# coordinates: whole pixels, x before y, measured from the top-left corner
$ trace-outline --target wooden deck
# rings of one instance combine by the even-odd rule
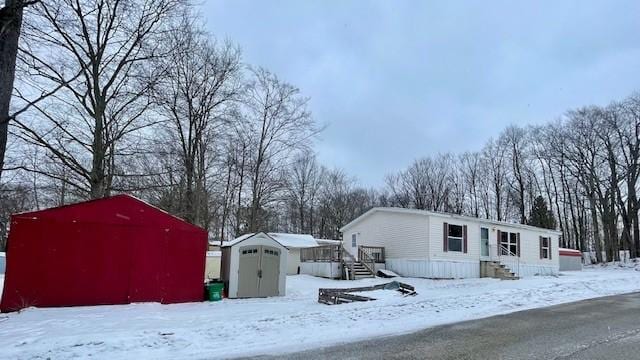
[[[310,248],[301,249],[300,256],[301,263],[315,262],[334,263],[339,263],[342,271],[341,279],[345,279],[352,280],[364,277],[375,277],[376,271],[376,263],[385,263],[385,254],[384,247],[360,246],[357,249],[357,258],[343,247],[342,244],[337,245],[326,245]]]

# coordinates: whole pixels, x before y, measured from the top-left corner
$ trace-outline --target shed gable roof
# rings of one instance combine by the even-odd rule
[[[288,247],[269,234],[267,233],[261,232],[257,232],[259,233],[248,233],[229,241],[224,243],[222,246],[223,248],[230,247],[249,239],[258,236],[263,236],[277,243],[281,246],[285,248],[289,248]]]
[[[205,230],[131,195],[125,194],[120,194],[109,197],[70,204],[36,211],[20,213],[12,215],[12,219],[45,219],[61,221],[100,222],[105,223],[137,225],[151,224],[162,225],[171,225],[185,229],[191,229],[199,231]]]
[[[278,233],[273,233],[271,232],[267,233],[261,232],[259,233],[247,233],[227,242],[225,242],[223,246],[228,246],[233,245],[238,242],[258,234],[264,234],[277,242],[281,245],[289,249],[294,248],[305,248],[316,247],[320,244],[309,234]]]

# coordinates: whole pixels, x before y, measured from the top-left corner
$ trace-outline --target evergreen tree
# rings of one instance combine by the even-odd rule
[[[534,201],[533,207],[530,215],[528,224],[533,226],[550,229],[556,229],[556,221],[552,212],[548,208],[546,202],[542,196],[537,196]]]

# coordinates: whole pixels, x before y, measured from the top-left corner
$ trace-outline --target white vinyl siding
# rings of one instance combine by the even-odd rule
[[[480,225],[476,222],[459,219],[452,219],[446,216],[437,216],[429,215],[429,238],[434,241],[430,241],[429,248],[430,259],[435,260],[459,260],[464,261],[473,260],[478,261],[479,268],[480,246]],[[443,224],[446,222],[451,225],[467,226],[467,254],[462,251],[444,251],[443,236]],[[464,242],[461,247],[464,248]]]
[[[558,264],[558,235],[545,232],[544,230],[538,231],[507,226],[493,226],[489,225],[489,236],[491,251],[495,251],[497,236],[496,231],[515,233],[520,233],[520,255],[519,259],[521,267],[525,269],[535,269],[540,266],[554,267],[557,272]],[[540,259],[540,236],[549,237],[550,250],[552,255],[551,259]],[[534,274],[537,270],[530,270]]]
[[[400,258],[411,259],[427,259],[428,255],[428,224],[427,217],[423,215],[390,213],[391,212],[375,212],[369,216],[348,229],[343,235],[345,239],[352,239],[353,234],[357,236],[357,245],[372,246],[380,246],[385,247],[385,257],[388,259]],[[355,255],[358,248],[345,247]]]
[[[287,275],[293,275],[298,274],[299,267],[301,262],[300,259],[300,249],[298,248],[290,248],[288,251],[287,271]]]
[[[549,233],[543,230],[537,231],[533,229],[524,229],[518,226],[498,225],[482,222],[481,220],[452,218],[447,216],[429,215],[430,238],[429,249],[430,260],[444,260],[459,261],[480,260],[481,244],[481,228],[488,228],[489,250],[492,259],[498,251],[497,236],[497,231],[512,233],[520,233],[520,263],[524,274],[534,274],[543,272],[544,268],[554,267],[557,273],[558,262],[557,258],[558,252],[558,235]],[[467,253],[451,251],[443,252],[443,222],[460,225],[467,225]],[[539,236],[550,237],[552,259],[540,259]]]

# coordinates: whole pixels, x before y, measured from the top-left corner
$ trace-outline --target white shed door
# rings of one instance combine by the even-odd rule
[[[239,249],[238,289],[236,297],[255,297],[259,296],[259,272],[260,268],[261,246],[246,246]]]
[[[278,248],[266,246],[262,246],[260,272],[259,297],[278,296],[279,282],[280,258],[282,254]]]

